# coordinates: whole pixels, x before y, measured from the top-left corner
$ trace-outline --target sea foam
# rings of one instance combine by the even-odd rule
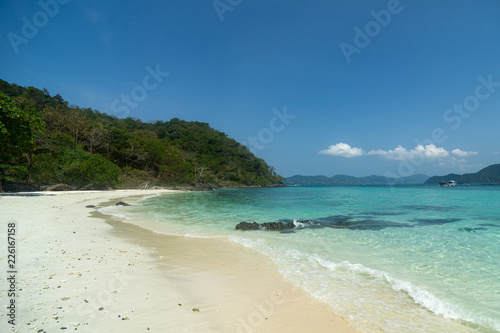
[[[331,304],[328,297],[324,297],[324,286],[329,278],[344,280],[345,285],[355,286],[366,289],[366,284],[357,281],[366,280],[375,281],[379,284],[379,288],[386,287],[397,293],[406,295],[417,305],[443,318],[471,324],[476,324],[495,331],[500,331],[500,323],[483,315],[464,309],[459,306],[441,299],[425,289],[410,282],[396,278],[384,271],[370,268],[358,263],[350,263],[349,261],[337,262],[325,259],[321,255],[304,253],[296,249],[286,250],[267,244],[264,240],[230,236],[230,240],[262,253],[269,257],[280,266],[280,272],[287,278],[302,275],[305,279],[298,284],[313,296],[330,304],[334,310],[338,310],[338,304]],[[315,275],[319,279],[324,280],[315,284],[311,282],[311,275]],[[342,315],[351,316],[347,313],[338,313]],[[297,284],[297,280],[292,279],[292,283]],[[329,272],[321,274],[322,269]],[[396,328],[398,323],[392,323]],[[354,315],[353,320],[358,320]],[[351,281],[345,283],[346,279]]]

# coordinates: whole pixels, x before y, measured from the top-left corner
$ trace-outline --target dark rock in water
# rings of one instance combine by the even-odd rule
[[[236,226],[236,230],[268,230],[279,231],[289,229],[293,229],[296,225],[292,222],[285,223],[281,222],[270,222],[262,223],[260,224],[255,222],[251,223],[247,222],[241,222],[237,225]]]
[[[341,228],[352,230],[375,230],[373,231],[382,230],[388,228],[396,228],[413,227],[406,223],[400,223],[383,220],[361,220],[363,221],[342,222],[335,224],[330,225],[329,227],[334,228]]]
[[[120,201],[116,203],[116,206],[131,206],[131,205],[122,201]]]
[[[390,216],[403,215],[406,213],[400,212],[378,212],[374,211],[372,212],[364,212],[359,215],[364,216]]]
[[[418,222],[417,226],[423,226],[438,225],[442,225],[444,224],[457,222],[463,220],[462,218],[438,218],[436,219],[413,219],[409,221],[414,222]]]
[[[479,224],[480,226],[491,227],[498,227],[496,228],[500,227],[499,225],[486,223],[484,224]]]
[[[337,224],[351,221],[353,217],[352,216],[342,215],[333,215],[335,216],[330,216],[317,219],[315,220],[318,222],[322,224]]]
[[[93,205],[87,205],[86,208],[94,208],[97,206]]]
[[[474,227],[470,228],[466,227],[464,228],[458,229],[458,231],[475,232],[478,230],[487,230],[487,228],[478,227]]]
[[[57,185],[53,185],[46,188],[47,191],[70,191],[74,190],[74,187],[66,184],[55,184]]]
[[[236,227],[235,229],[238,230],[258,230],[260,229],[260,225],[259,224],[255,222],[251,223],[245,222],[240,222]]]
[[[369,219],[358,220],[346,215],[336,215],[312,220],[300,220],[296,221],[290,220],[281,220],[274,222],[257,223],[241,222],[236,226],[236,230],[262,230],[279,231],[283,233],[296,231],[304,228],[311,229],[331,228],[336,229],[363,230],[380,230],[388,228],[414,227],[413,225],[406,223],[400,223],[383,220]],[[454,219],[433,219],[432,221],[422,220],[415,221],[422,223],[451,223],[457,221]]]
[[[449,211],[457,209],[454,207],[434,206],[428,205],[408,205],[404,206],[400,206],[400,208],[411,210],[422,211],[438,211],[436,212],[445,211]]]

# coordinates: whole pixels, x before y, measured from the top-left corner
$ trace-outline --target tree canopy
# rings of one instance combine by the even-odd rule
[[[256,157],[245,147],[223,133],[211,128],[208,123],[183,121],[177,118],[149,123],[133,118],[120,119],[95,110],[70,105],[59,95],[51,96],[48,91],[30,87],[26,88],[0,80],[0,177],[20,181],[28,181],[40,185],[63,183],[81,187],[88,185],[134,187],[146,183],[153,185],[187,185],[208,183],[229,186],[278,185],[283,179],[264,161]]]

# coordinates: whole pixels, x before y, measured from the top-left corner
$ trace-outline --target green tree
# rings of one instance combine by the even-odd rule
[[[34,106],[25,100],[13,101],[11,98],[0,91],[0,176],[3,178],[12,179],[10,175],[16,170],[20,171],[25,170],[28,175],[30,181],[31,179],[30,171],[32,164],[32,154],[35,148],[35,143],[36,137],[44,130],[44,123]],[[18,162],[24,157],[26,163]]]
[[[120,168],[102,156],[95,154],[90,154],[77,149],[73,151],[68,162],[63,171],[66,183],[68,183],[79,186],[87,185],[100,186],[112,185],[114,186],[118,185],[118,177],[120,173]]]
[[[243,185],[265,185],[278,184],[282,179],[273,168],[252,154],[248,149],[225,134],[210,127],[209,123],[184,121],[176,118],[167,121],[144,122],[134,118],[121,119],[90,109],[70,105],[59,95],[51,96],[46,89],[42,90],[32,87],[23,87],[0,80],[0,89],[4,94],[0,95],[0,177],[21,180],[33,178],[38,184],[50,184],[56,182],[63,182],[81,186],[89,184],[98,185],[116,185],[119,178],[122,186],[135,186],[142,183],[165,185],[174,185],[200,183],[211,183],[234,186]]]

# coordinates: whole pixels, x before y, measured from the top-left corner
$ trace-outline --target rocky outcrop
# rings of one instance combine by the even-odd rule
[[[259,230],[261,225],[255,222],[251,223],[247,222],[240,222],[240,223],[236,225],[235,229],[238,230]]]
[[[27,183],[16,182],[12,182],[2,178],[2,184],[1,189],[6,192],[31,192],[40,191],[41,189],[40,187],[33,184]]]
[[[49,186],[45,189],[48,191],[73,191],[75,188],[72,186],[65,184],[57,184],[55,185]]]
[[[116,203],[116,206],[131,206],[131,205],[122,201],[120,201]]]
[[[278,231],[283,230],[292,229],[296,226],[293,222],[285,222],[287,223],[279,222],[273,222],[259,223],[255,222],[251,223],[247,222],[241,222],[236,226],[235,230],[273,230]]]
[[[197,184],[193,185],[192,190],[195,191],[209,191],[216,190],[221,188],[220,186],[208,183],[204,184]]]

